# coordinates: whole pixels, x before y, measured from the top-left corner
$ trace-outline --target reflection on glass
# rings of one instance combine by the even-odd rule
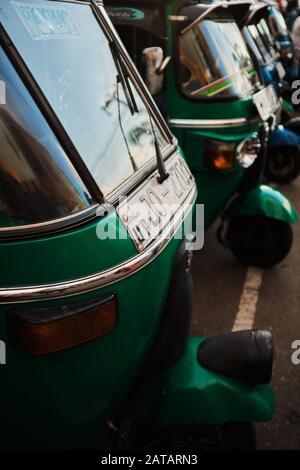
[[[256,25],[249,25],[248,28],[249,31],[263,58],[265,63],[267,63],[271,61],[271,56],[268,50],[267,49],[265,44],[258,30]]]
[[[253,53],[260,64],[264,63],[264,58],[255,41],[254,40],[252,35],[249,30],[247,26],[246,25],[243,29],[243,33],[247,44],[250,48]]]
[[[16,226],[40,223],[71,215],[88,208],[93,200],[69,161],[60,145],[9,61],[1,47],[0,52],[0,78],[6,85],[6,103],[0,106],[0,227]]]
[[[261,19],[257,26],[258,30],[267,49],[272,59],[276,56],[276,52],[274,46],[273,39],[270,32],[269,28],[265,20],[266,19]]]
[[[280,12],[275,8],[274,7],[270,9],[270,14],[269,18],[270,22],[270,26],[274,35],[276,36],[279,35],[288,35],[288,32],[286,24],[283,16],[281,12]]]
[[[132,89],[139,108],[139,113],[131,114],[121,84],[117,84],[117,70],[106,38],[88,5],[40,0],[28,6],[28,2],[23,2],[23,7],[11,5],[7,2],[7,14],[4,25],[56,113],[105,196],[110,194],[138,170],[155,157],[155,151],[148,112],[133,85]],[[162,147],[168,143],[160,136]]]
[[[231,20],[231,21],[219,19],[212,20],[206,19],[186,31],[179,39],[179,57],[180,61],[179,72],[180,81],[184,90],[188,95],[198,97],[207,97],[246,96],[255,86],[258,79],[251,59],[237,24]]]

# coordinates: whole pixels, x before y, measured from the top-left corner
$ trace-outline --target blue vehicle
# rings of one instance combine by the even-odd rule
[[[240,23],[244,37],[252,56],[258,67],[261,78],[265,85],[272,85],[276,91],[277,95],[282,96],[287,89],[284,79],[286,75],[284,68],[279,59],[279,55],[276,51],[273,39],[267,23],[269,5],[265,4],[252,4],[249,8],[248,15],[241,20]],[[286,101],[281,98],[281,107],[274,121],[271,134],[269,139],[267,156],[265,168],[265,176],[272,181],[282,183],[287,183],[295,179],[300,173],[300,118],[289,119],[284,125],[280,123],[283,114],[287,114],[290,110]]]
[[[280,59],[288,74],[292,65],[293,49],[293,43],[284,18],[282,14],[279,10],[276,5],[271,3],[269,5],[267,22],[271,32],[276,42],[276,45],[280,55]]]

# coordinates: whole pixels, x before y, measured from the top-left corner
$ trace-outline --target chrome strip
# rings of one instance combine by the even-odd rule
[[[191,205],[195,203],[197,193],[195,183],[181,210],[176,215],[168,227],[154,243],[143,252],[124,262],[114,267],[95,274],[77,279],[50,284],[19,287],[0,288],[0,304],[15,303],[25,303],[43,300],[57,299],[63,297],[68,297],[89,292],[104,287],[131,276],[154,260],[172,239],[174,234],[179,227],[190,212]]]
[[[262,5],[252,5],[254,6],[250,9],[252,10],[248,17],[246,21],[246,25],[250,25],[250,24],[254,18],[256,14],[260,11],[264,9],[267,11],[269,6],[268,4],[264,4]]]
[[[219,3],[209,6],[208,7],[204,12],[203,12],[185,28],[179,33],[182,35],[183,35],[192,28],[196,25],[201,21],[213,11],[218,8],[223,7],[227,8],[229,6],[228,4],[224,2],[224,3],[219,2]]]
[[[244,118],[236,118],[234,119],[177,119],[169,119],[168,121],[169,125],[173,127],[194,128],[212,128],[231,127],[244,125],[251,122],[251,121]]]

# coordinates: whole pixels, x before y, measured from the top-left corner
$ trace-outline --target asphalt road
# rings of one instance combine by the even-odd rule
[[[271,423],[257,425],[258,443],[258,449],[300,449],[300,365],[293,365],[291,359],[292,352],[291,345],[294,340],[300,340],[300,223],[294,226],[294,242],[293,247],[289,255],[282,263],[271,269],[264,271],[255,315],[254,328],[271,329],[275,338],[276,354],[273,375],[273,384],[277,399],[277,407],[276,414]],[[238,309],[248,268],[240,265],[229,250],[220,245],[216,239],[215,232],[216,227],[212,227],[206,234],[204,248],[199,252],[195,252],[193,265],[195,305],[192,328],[192,335],[203,336],[211,336],[231,331]],[[300,177],[294,183],[278,188],[289,197],[300,214]]]

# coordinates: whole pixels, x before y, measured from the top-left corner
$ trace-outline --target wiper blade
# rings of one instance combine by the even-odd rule
[[[128,78],[128,74],[122,58],[119,52],[116,44],[114,41],[110,41],[109,46],[111,50],[112,55],[114,59],[117,70],[119,80],[122,85],[123,89],[130,111],[132,115],[139,112],[130,84]]]
[[[109,25],[104,21],[106,28],[106,34],[111,52],[114,59],[118,74],[118,79],[122,84],[129,108],[132,114],[139,111],[128,78],[128,74],[122,53],[119,49],[119,46],[117,40],[114,36],[114,34]],[[151,126],[153,132],[157,163],[159,174],[158,181],[161,183],[166,180],[169,176],[167,172],[154,128],[150,112],[146,103],[146,106],[149,116]],[[102,29],[103,29],[103,17],[100,8],[97,4],[97,0],[92,0],[92,6],[95,15]]]
[[[155,150],[156,152],[157,165],[159,174],[158,181],[160,184],[164,182],[169,176],[169,174],[166,170],[165,164],[164,161],[159,144],[155,130],[150,112],[148,109],[148,113],[154,139]]]
[[[127,71],[117,45],[114,41],[110,41],[109,44],[115,63],[117,69],[118,77],[119,82],[121,82],[128,105],[129,108],[132,114],[139,111],[131,88]],[[151,115],[147,106],[149,118],[154,139],[154,143],[159,174],[158,182],[161,183],[166,180],[169,176],[166,170],[160,147],[158,141],[155,131]],[[134,162],[133,158],[131,156],[131,161]]]

